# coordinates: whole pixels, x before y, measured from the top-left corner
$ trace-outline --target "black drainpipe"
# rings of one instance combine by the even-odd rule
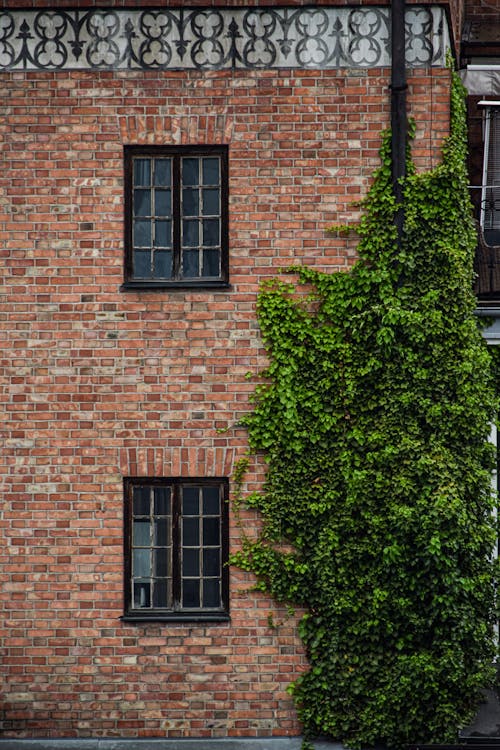
[[[397,238],[398,248],[401,247],[404,220],[402,187],[399,181],[406,176],[406,151],[407,129],[406,94],[407,87],[406,78],[405,45],[405,0],[392,0],[391,27],[391,54],[392,58],[391,75],[391,124],[392,138],[391,147],[393,188],[396,202],[399,206],[395,216],[395,223],[397,230]]]

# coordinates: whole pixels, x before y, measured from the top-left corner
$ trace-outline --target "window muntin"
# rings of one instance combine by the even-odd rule
[[[223,480],[144,479],[130,478],[125,481],[126,511],[126,564],[125,617],[135,619],[160,619],[176,617],[183,619],[226,619],[228,610],[227,533],[227,482]]]
[[[126,253],[125,286],[215,286],[227,283],[228,274],[227,183],[227,147],[209,147],[150,148],[128,147],[125,151],[126,196]]]

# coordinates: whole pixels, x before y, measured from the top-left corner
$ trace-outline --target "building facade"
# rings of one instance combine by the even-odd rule
[[[307,666],[296,627],[298,618],[254,590],[252,577],[226,564],[230,550],[238,550],[239,530],[231,509],[235,467],[248,448],[241,422],[254,387],[246,373],[256,374],[266,361],[254,310],[259,284],[290,264],[305,263],[326,271],[347,269],[356,257],[355,241],[326,234],[326,227],[355,219],[378,162],[381,133],[390,123],[390,7],[383,3],[250,3],[192,2],[188,7],[168,2],[70,2],[55,8],[39,1],[2,3],[0,18],[1,117],[0,242],[3,270],[0,283],[1,487],[0,600],[4,737],[250,737],[299,735],[300,729],[287,687]],[[459,59],[461,31],[473,11],[458,0],[438,4],[422,1],[406,7],[408,110],[418,127],[412,153],[418,170],[436,166],[449,123],[447,49]],[[246,477],[244,491],[259,489],[266,468],[257,456]],[[248,512],[242,520],[249,527],[259,521]],[[483,0],[485,18],[493,1]]]

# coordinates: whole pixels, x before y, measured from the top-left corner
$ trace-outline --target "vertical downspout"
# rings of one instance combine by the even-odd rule
[[[392,178],[394,194],[398,208],[395,215],[395,223],[397,230],[397,238],[398,248],[401,247],[404,220],[403,195],[401,180],[406,174],[406,151],[407,129],[406,94],[407,87],[406,78],[405,43],[405,0],[392,0],[391,27],[391,123],[392,140],[391,145],[392,169]]]

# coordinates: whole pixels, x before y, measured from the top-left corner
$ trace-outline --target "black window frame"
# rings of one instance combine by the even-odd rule
[[[124,613],[121,619],[130,622],[159,621],[201,622],[224,622],[229,620],[229,569],[228,565],[229,547],[229,511],[228,498],[229,484],[227,478],[215,477],[199,477],[193,478],[175,477],[171,478],[145,477],[125,477],[124,482]],[[184,487],[193,488],[218,487],[219,491],[220,529],[220,607],[183,607],[181,599],[182,578],[181,531],[182,516],[181,501],[181,492]],[[172,550],[170,579],[172,588],[172,607],[134,607],[133,596],[133,587],[132,554],[133,550],[132,531],[133,520],[139,516],[133,513],[134,487],[147,487],[153,490],[158,487],[170,487],[171,507],[171,538]],[[201,544],[199,550],[206,549]],[[205,517],[200,513],[199,518]]]
[[[124,227],[125,231],[124,244],[125,250],[123,291],[131,290],[174,289],[227,289],[229,285],[229,178],[228,145],[185,145],[181,146],[131,145],[124,147]],[[133,201],[134,182],[133,167],[134,158],[142,157],[147,158],[161,158],[172,159],[173,171],[172,180],[173,266],[173,278],[142,278],[134,276],[133,257],[134,250],[133,239],[134,206]],[[220,161],[220,276],[212,276],[182,277],[181,270],[182,249],[181,244],[181,225],[182,221],[181,196],[182,185],[181,170],[181,160],[186,157],[218,157]]]

